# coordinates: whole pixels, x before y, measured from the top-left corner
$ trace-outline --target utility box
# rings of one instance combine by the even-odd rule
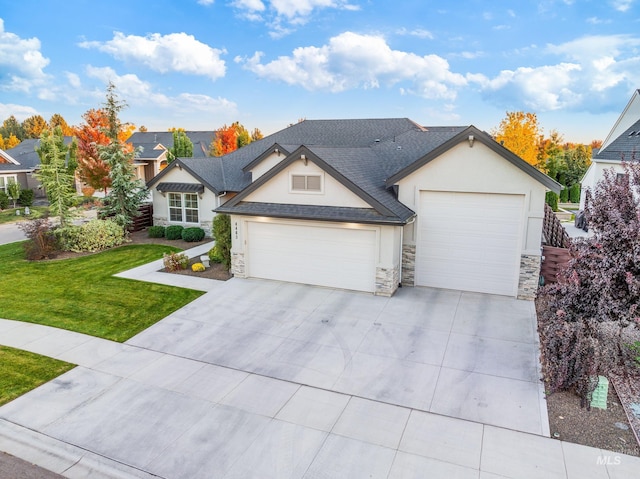
[[[594,407],[607,410],[607,399],[609,386],[609,382],[607,378],[603,376],[598,376],[598,383],[592,395],[591,403],[591,407]]]

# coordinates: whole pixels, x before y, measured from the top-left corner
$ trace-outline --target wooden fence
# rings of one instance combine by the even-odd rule
[[[141,205],[139,209],[140,215],[134,218],[132,224],[129,229],[131,232],[135,232],[140,231],[149,226],[153,225],[153,203],[147,203],[142,205]]]
[[[552,283],[557,281],[557,273],[566,266],[571,258],[569,251],[571,243],[571,239],[551,208],[545,204],[545,214],[543,226],[544,243],[542,252],[543,260],[541,267],[541,273],[546,284]]]

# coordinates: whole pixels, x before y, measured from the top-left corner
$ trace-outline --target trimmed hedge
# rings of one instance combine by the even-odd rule
[[[8,208],[9,204],[9,199],[8,195],[3,191],[5,190],[0,190],[0,210],[3,210]]]
[[[558,195],[554,192],[549,190],[546,194],[545,199],[546,203],[551,207],[553,211],[558,211]]]
[[[181,237],[185,242],[198,242],[204,240],[205,233],[203,229],[199,227],[189,227],[182,230]]]
[[[182,238],[182,232],[184,229],[184,227],[180,225],[172,225],[165,228],[165,238],[169,240],[178,240]]]
[[[165,228],[164,226],[154,225],[155,226],[150,226],[147,231],[148,231],[148,237],[153,238],[164,238],[165,236]]]
[[[580,201],[581,189],[581,185],[579,184],[575,184],[570,187],[569,192],[569,201],[572,203],[579,203]]]
[[[95,252],[104,250],[124,243],[125,237],[124,229],[112,220],[104,220],[94,219],[80,226],[73,225],[56,229],[55,232],[64,250],[76,252]]]
[[[569,199],[569,191],[568,187],[565,186],[561,191],[560,193],[559,200],[562,203],[567,203]]]
[[[25,189],[21,191],[19,198],[19,203],[24,207],[30,207],[33,205],[34,197],[34,191],[31,189]]]

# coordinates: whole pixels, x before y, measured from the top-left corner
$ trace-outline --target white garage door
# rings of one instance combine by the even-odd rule
[[[375,255],[376,235],[374,230],[364,230],[335,227],[309,226],[275,223],[248,222],[248,247],[247,270],[250,277],[269,279],[371,292],[375,291]]]
[[[421,191],[416,256],[416,285],[516,296],[518,284],[521,236],[521,223],[524,201],[524,195],[510,195]]]

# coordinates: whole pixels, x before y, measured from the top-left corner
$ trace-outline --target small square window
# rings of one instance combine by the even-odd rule
[[[298,192],[322,192],[322,175],[299,175],[295,174],[291,176],[291,190]]]

